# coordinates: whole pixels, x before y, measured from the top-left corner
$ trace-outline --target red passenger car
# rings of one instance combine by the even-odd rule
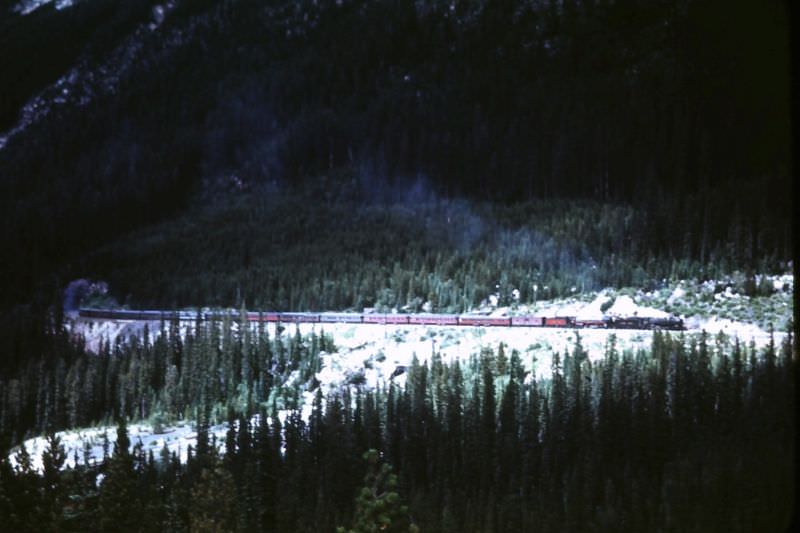
[[[546,317],[544,323],[545,327],[571,327],[574,323],[574,317]]]

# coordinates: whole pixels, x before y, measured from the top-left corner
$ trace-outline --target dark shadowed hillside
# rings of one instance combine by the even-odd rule
[[[784,530],[793,516],[795,428],[793,422],[797,356],[793,328],[793,228],[789,16],[786,3],[772,0],[0,0],[0,531],[143,531],[740,532]]]
[[[91,0],[58,10],[48,4],[24,16],[6,11],[0,22],[0,62],[6,81],[0,90],[0,125],[7,135],[0,157],[3,264],[3,306],[27,301],[41,282],[88,251],[135,228],[168,218],[192,206],[224,202],[228,189],[254,189],[265,182],[292,185],[333,172],[357,177],[377,190],[424,175],[438,194],[513,202],[560,197],[631,204],[647,213],[655,245],[679,259],[709,261],[712,249],[734,238],[742,243],[736,266],[752,266],[765,255],[787,260],[790,248],[788,37],[786,9],[780,2],[707,4],[700,2],[458,2],[200,1],[169,4]]]

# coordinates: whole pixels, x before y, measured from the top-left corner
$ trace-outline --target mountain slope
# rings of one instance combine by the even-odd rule
[[[0,25],[0,64],[20,82],[0,88],[0,124],[8,140],[0,153],[0,243],[5,251],[0,302],[6,308],[53,292],[42,285],[62,284],[85,255],[135,229],[233,202],[230,191],[251,190],[257,198],[265,184],[282,188],[320,179],[334,189],[354,178],[377,197],[424,177],[434,191],[446,197],[478,197],[507,203],[577,197],[631,206],[647,215],[631,230],[644,262],[648,253],[690,263],[728,262],[721,270],[759,268],[761,260],[777,264],[791,256],[789,173],[786,20],[781,8],[771,4],[752,12],[734,1],[724,22],[706,6],[690,1],[677,10],[666,4],[481,2],[451,4],[442,2],[278,1],[117,2],[92,0],[59,11],[51,3],[24,15],[9,12]],[[745,51],[719,32],[723,25],[748,28],[752,41]],[[712,35],[714,47],[700,36]],[[30,57],[42,58],[30,69]]]

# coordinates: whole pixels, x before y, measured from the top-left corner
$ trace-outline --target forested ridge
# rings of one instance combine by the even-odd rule
[[[654,332],[651,348],[634,352],[618,347],[610,335],[603,360],[590,362],[578,336],[571,350],[554,353],[551,378],[534,378],[522,364],[518,353],[501,345],[448,364],[435,352],[422,364],[415,357],[403,387],[390,382],[373,390],[356,382],[325,393],[313,383],[319,352],[335,349],[326,335],[272,334],[263,327],[236,327],[230,323],[198,324],[194,333],[181,337],[175,325],[164,324],[153,342],[135,338],[89,355],[63,333],[56,335],[51,356],[30,362],[30,371],[2,384],[2,434],[82,425],[90,421],[149,418],[161,425],[188,414],[197,418],[198,441],[185,465],[163,450],[128,449],[125,425],[120,424],[118,442],[102,464],[59,469],[66,459],[55,436],[44,456],[44,474],[35,473],[26,452],[17,452],[13,469],[5,453],[0,460],[0,512],[14,531],[182,531],[214,528],[218,531],[329,531],[352,523],[353,516],[391,516],[393,530],[413,524],[424,531],[779,531],[788,526],[794,499],[794,341],[791,333],[761,349],[730,338]],[[397,475],[396,496],[376,510],[355,509],[365,467],[373,472],[367,483],[377,483],[375,454],[367,466],[359,458],[370,448],[379,451],[380,463],[391,464]],[[216,452],[208,433],[209,424],[229,420],[224,453]],[[307,420],[302,419],[297,401],[300,390],[315,390],[314,408]],[[284,420],[276,416],[281,408],[292,411]],[[369,498],[359,498],[359,506],[372,505]],[[105,475],[99,487],[95,480],[99,471]]]
[[[502,343],[446,363],[436,351],[407,368],[404,378],[370,389],[358,373],[337,389],[322,390],[318,378],[322,354],[335,352],[334,340],[322,330],[309,335],[232,321],[171,324],[88,351],[82,339],[65,326],[65,288],[73,280],[110,289],[87,302],[133,307],[321,310],[465,312],[495,295],[500,306],[614,287],[664,291],[680,279],[719,280],[719,292],[735,277],[747,297],[780,291],[764,275],[790,270],[793,251],[788,7],[779,1],[615,0],[179,0],[164,7],[155,0],[85,0],[59,10],[51,2],[24,16],[10,10],[16,2],[0,0],[0,365],[0,529],[32,531],[361,531],[381,524],[398,531],[780,531],[793,513],[795,353],[793,332],[763,347],[722,336],[653,333],[649,350],[620,348],[610,334],[604,359],[590,362],[579,338],[571,349],[553,354],[552,377],[536,378]],[[167,451],[130,448],[125,423],[171,424],[183,418],[196,425],[198,440],[185,464]],[[118,440],[100,464],[68,467],[54,431],[118,423]],[[51,436],[40,473],[17,444],[43,432]],[[229,421],[223,452],[209,438],[209,426]],[[300,416],[303,392],[317,395],[309,417]]]
[[[267,190],[260,194],[242,194],[229,204],[201,209],[191,215],[132,234],[87,256],[70,271],[71,276],[107,280],[118,302],[136,308],[172,308],[207,305],[283,310],[333,310],[374,308],[417,312],[424,306],[435,312],[462,312],[479,307],[491,294],[499,294],[499,305],[509,305],[516,290],[522,302],[563,297],[610,287],[635,287],[651,291],[683,279],[719,280],[736,271],[753,278],[753,273],[785,272],[790,266],[782,251],[766,252],[774,244],[767,231],[754,236],[746,226],[732,226],[723,240],[695,230],[699,222],[690,202],[659,219],[660,211],[588,200],[536,200],[510,206],[463,200],[450,200],[432,193],[426,181],[386,191],[386,198],[375,199],[369,185],[353,180],[315,182],[302,191]],[[763,286],[758,292],[768,295],[771,289]]]
[[[29,303],[34,292],[48,300],[51,282],[62,283],[85,254],[138,228],[230,201],[229,191],[250,190],[258,198],[265,183],[291,188],[325,175],[324,188],[334,191],[355,177],[379,198],[387,188],[408,186],[423,175],[433,191],[444,198],[482,198],[505,203],[580,198],[629,206],[647,215],[645,225],[656,229],[640,246],[655,251],[666,246],[677,260],[712,262],[711,250],[733,239],[747,253],[731,256],[736,268],[754,267],[764,256],[787,260],[791,254],[791,176],[787,16],[782,2],[726,2],[719,11],[705,2],[531,2],[502,0],[467,2],[207,1],[179,2],[155,30],[131,33],[152,21],[155,2],[95,0],[57,11],[49,4],[24,17],[9,12],[0,23],[0,64],[13,82],[0,87],[0,122],[8,129],[23,103],[61,76],[85,76],[87,89],[60,96],[65,103],[45,105],[49,112],[9,138],[0,158],[3,263],[2,306]],[[207,296],[235,306],[234,297],[212,293]],[[37,57],[37,69],[29,69],[28,53]],[[80,63],[78,75],[68,68]]]

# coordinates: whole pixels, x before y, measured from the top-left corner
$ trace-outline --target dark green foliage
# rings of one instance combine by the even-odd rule
[[[620,276],[613,285],[655,276],[647,260],[673,259],[678,272],[693,261],[724,270],[791,257],[790,141],[788,23],[782,4],[732,1],[723,17],[703,2],[522,2],[447,2],[347,1],[195,1],[177,8],[157,31],[133,31],[151,21],[153,2],[96,0],[57,11],[50,4],[25,17],[4,13],[0,23],[0,66],[5,82],[0,89],[0,132],[14,125],[22,105],[77,64],[91,70],[88,103],[53,105],[45,117],[12,138],[0,153],[0,241],[3,251],[0,309],[24,303],[56,274],[63,280],[85,275],[75,264],[84,254],[129,232],[186,210],[237,202],[231,191],[294,187],[310,177],[323,183],[314,204],[355,183],[367,191],[365,202],[407,197],[413,204],[425,196],[415,177],[427,175],[432,188],[445,196],[500,199],[506,201],[581,197],[609,205],[631,205],[645,214],[623,229],[600,229],[602,254],[592,256]],[[238,237],[212,249],[245,271],[262,256],[248,244],[253,232],[264,232],[276,240],[296,241],[304,221],[291,215],[298,227],[282,233],[267,225],[236,226]],[[295,294],[313,279],[247,293],[253,272],[236,280],[248,298],[266,297],[298,307],[315,308],[313,298]],[[236,282],[219,289],[183,290],[169,297],[202,306],[213,300],[239,306]],[[155,276],[145,296],[136,295],[135,281],[125,276],[113,285],[147,303],[172,281]],[[376,303],[401,297],[410,284],[387,286],[380,275],[366,295]],[[363,292],[338,277],[331,291],[354,292],[335,299],[357,307]],[[609,258],[623,243],[634,248],[637,264]],[[581,279],[564,281],[565,287],[592,285],[591,269]],[[608,216],[579,217],[588,226],[605,224]],[[201,264],[208,270],[223,270],[223,258]],[[105,256],[113,271],[124,260]],[[186,260],[161,271],[180,272]],[[564,255],[565,267],[577,258]]]
[[[130,442],[124,418],[121,418],[117,430],[117,437],[114,447],[114,452],[108,461],[105,471],[105,476],[102,482],[99,498],[99,521],[98,525],[100,531],[136,531],[141,522],[140,493],[137,489],[137,477],[142,473],[135,470],[133,457],[130,450]]]
[[[149,419],[156,425],[162,425],[178,418],[193,418],[198,412],[219,421],[225,419],[230,411],[236,415],[252,413],[260,406],[271,407],[270,402],[278,401],[282,408],[295,408],[298,394],[293,387],[311,387],[319,367],[319,352],[322,347],[335,351],[330,335],[318,334],[270,337],[266,329],[243,322],[234,331],[232,323],[220,324],[199,322],[198,328],[181,337],[177,323],[161,325],[155,340],[151,342],[145,325],[142,338],[132,337],[126,342],[118,340],[114,348],[103,342],[97,354],[86,351],[62,332],[50,337],[48,351],[40,357],[32,357],[20,365],[18,372],[0,380],[0,432],[20,437],[30,432],[39,433],[52,428],[84,427],[91,424],[122,417]],[[288,382],[293,370],[292,363],[300,370],[299,382]],[[275,361],[272,354],[284,354],[288,358]]]
[[[237,490],[231,470],[222,464],[214,451],[204,457],[198,456],[197,460],[201,462],[199,472],[194,478],[190,493],[190,502],[188,511],[190,532],[221,533],[236,531],[236,502]]]
[[[377,493],[356,504],[364,449],[378,449],[397,470],[397,487],[414,522],[424,531],[767,531],[784,529],[793,503],[794,340],[765,348],[656,334],[649,351],[619,351],[612,337],[604,360],[589,363],[581,347],[554,355],[552,379],[534,380],[502,346],[462,364],[445,364],[437,354],[408,370],[407,386],[365,391],[358,381],[326,397],[319,389],[311,419],[303,422],[297,410],[301,390],[314,390],[320,351],[334,351],[330,338],[200,323],[183,338],[177,324],[162,324],[156,340],[120,340],[89,354],[63,329],[59,294],[66,280],[87,276],[108,280],[118,301],[139,306],[215,305],[280,309],[404,309],[465,310],[497,292],[500,305],[511,303],[515,287],[524,302],[607,286],[659,287],[664,278],[714,278],[734,270],[749,271],[742,288],[751,296],[773,291],[764,277],[792,257],[787,26],[783,5],[729,1],[723,10],[704,2],[321,1],[201,0],[181,2],[158,31],[131,32],[151,20],[153,1],[91,0],[60,11],[48,4],[27,17],[0,13],[0,131],[16,125],[22,105],[77,64],[94,71],[89,101],[53,106],[0,150],[0,310],[0,452],[0,528],[16,531],[327,531],[366,517]],[[59,469],[66,459],[52,436],[40,476],[23,450],[12,469],[4,449],[29,435],[121,419],[117,446],[103,465]],[[198,418],[198,443],[185,466],[167,453],[158,459],[126,444],[125,419],[151,419],[160,425],[182,417]],[[208,425],[230,419],[224,457],[215,451]]]
[[[309,184],[304,191],[263,191],[239,196],[234,204],[200,209],[189,216],[135,234],[84,259],[75,272],[108,281],[118,300],[139,308],[206,305],[239,306],[245,301],[257,309],[291,310],[396,309],[416,312],[428,301],[434,311],[461,311],[473,308],[497,292],[500,304],[512,304],[512,290],[517,289],[522,303],[608,287],[637,286],[650,291],[664,286],[664,280],[721,276],[742,265],[728,263],[724,241],[709,243],[705,264],[695,255],[683,256],[674,240],[660,242],[635,230],[648,222],[651,213],[630,207],[586,201],[534,201],[503,207],[486,203],[444,199],[434,194],[413,202],[402,199],[369,205],[364,189],[341,182],[333,193],[319,183]],[[765,273],[781,270],[781,262],[764,259],[759,266]],[[647,265],[641,272],[633,265]]]
[[[368,472],[364,479],[364,486],[360,490],[356,499],[355,514],[352,527],[347,529],[343,527],[336,528],[338,533],[376,533],[380,531],[393,532],[417,532],[418,528],[414,524],[409,525],[408,514],[408,507],[402,504],[400,496],[397,491],[398,482],[396,475],[392,473],[391,465],[385,463],[380,464],[379,451],[370,448],[363,456],[368,465]]]
[[[604,359],[590,363],[579,338],[571,351],[553,354],[552,377],[543,380],[524,375],[517,353],[488,349],[464,362],[445,364],[436,352],[424,363],[415,360],[407,372],[407,385],[367,391],[347,386],[326,396],[319,389],[307,424],[296,410],[280,423],[275,403],[289,398],[271,395],[270,403],[256,401],[257,419],[230,406],[224,456],[209,437],[209,412],[237,389],[221,389],[200,375],[193,378],[205,396],[198,408],[198,442],[185,466],[164,453],[158,462],[136,446],[130,451],[124,421],[118,429],[118,443],[101,470],[105,476],[97,488],[97,468],[80,463],[75,469],[55,470],[64,459],[56,439],[51,437],[43,475],[37,475],[24,451],[17,452],[15,470],[5,458],[0,463],[0,506],[15,531],[67,530],[84,531],[120,530],[121,524],[140,531],[330,531],[340,524],[351,524],[354,531],[372,531],[377,523],[408,530],[412,522],[424,531],[776,531],[786,528],[792,510],[794,445],[794,343],[792,334],[760,350],[723,339],[654,333],[650,350],[620,350],[611,336]],[[199,331],[185,339],[183,366],[188,375],[200,369],[191,360],[211,357],[203,347],[218,345],[229,334],[233,346],[238,339],[229,324]],[[130,380],[134,353],[153,352],[153,347],[134,340],[115,347],[119,367]],[[302,357],[310,357],[309,347],[331,341],[276,338],[253,343],[276,350],[277,342],[302,343]],[[213,374],[226,376],[222,362],[233,360],[222,353]],[[369,463],[368,477],[359,482],[363,455]],[[111,402],[103,416],[118,412]],[[396,477],[387,464],[397,465]]]
[[[43,485],[43,514],[47,522],[52,523],[55,529],[63,528],[63,510],[67,501],[64,478],[62,471],[66,460],[65,451],[60,439],[57,435],[52,433],[47,436],[47,447],[42,456],[43,473],[42,477]]]

